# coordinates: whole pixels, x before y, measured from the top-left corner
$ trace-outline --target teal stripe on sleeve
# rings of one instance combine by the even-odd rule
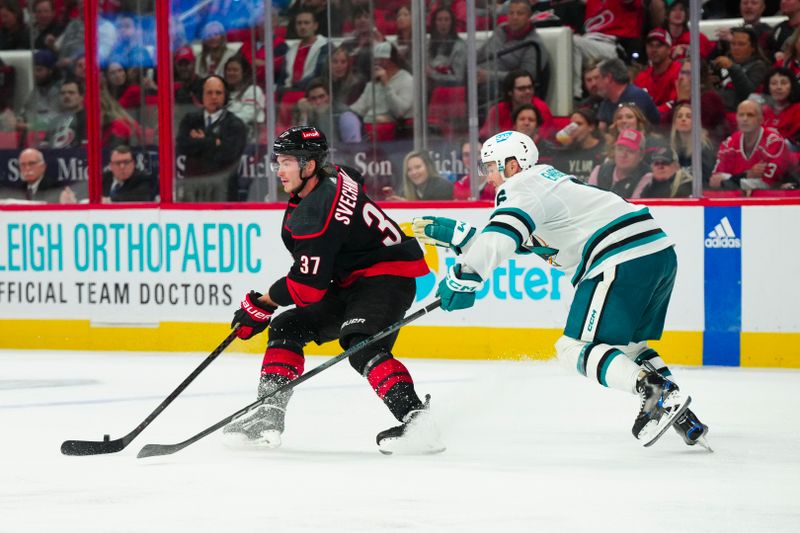
[[[576,273],[571,282],[574,286],[577,282],[577,279],[581,273],[588,258],[587,255],[593,248],[595,241],[610,228],[629,219],[646,214],[649,214],[649,209],[646,207],[641,210],[626,214],[619,217],[610,222],[596,231],[592,235],[586,242],[581,253],[581,260],[576,270]]]

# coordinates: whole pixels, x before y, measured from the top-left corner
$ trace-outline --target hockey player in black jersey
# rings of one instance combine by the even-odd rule
[[[415,278],[429,273],[417,240],[403,234],[398,225],[368,198],[355,178],[346,169],[326,164],[328,148],[324,134],[314,127],[292,127],[275,139],[273,146],[273,168],[290,197],[281,226],[282,241],[295,260],[287,275],[280,278],[263,294],[252,290],[244,298],[232,321],[239,324],[238,337],[248,339],[270,327],[258,390],[259,399],[303,374],[304,367],[304,348],[311,340],[319,344],[338,338],[345,349],[402,319],[414,300],[416,289]],[[428,407],[417,395],[410,373],[390,352],[397,337],[396,333],[367,347],[350,357],[350,363],[368,382],[401,425],[379,433],[377,439],[380,451],[387,453],[402,451],[424,453],[442,450]],[[227,439],[261,444],[271,447],[280,446],[286,408],[292,393],[291,389],[272,398],[252,413],[229,424],[224,430]],[[409,438],[409,424],[413,422],[428,438]],[[273,317],[276,309],[283,306],[295,306]]]

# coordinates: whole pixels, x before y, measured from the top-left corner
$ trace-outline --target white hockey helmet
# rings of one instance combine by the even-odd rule
[[[512,158],[516,159],[522,171],[527,170],[537,163],[539,155],[538,149],[533,141],[528,135],[515,131],[504,131],[493,136],[484,143],[481,150],[481,171],[485,176],[488,172],[485,164],[495,163],[502,176],[507,161]]]

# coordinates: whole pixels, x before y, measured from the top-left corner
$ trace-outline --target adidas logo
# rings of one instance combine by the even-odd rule
[[[741,248],[741,240],[737,238],[733,229],[727,217],[723,217],[711,232],[709,232],[705,241],[705,248]]]

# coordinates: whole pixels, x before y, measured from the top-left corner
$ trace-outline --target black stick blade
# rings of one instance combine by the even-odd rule
[[[124,437],[119,439],[99,441],[71,440],[64,441],[61,446],[61,453],[65,455],[74,456],[80,456],[106,454],[118,452],[125,448],[126,444]]]
[[[185,447],[180,444],[169,445],[151,444],[147,444],[137,453],[137,458],[143,458],[167,455],[174,453]]]

